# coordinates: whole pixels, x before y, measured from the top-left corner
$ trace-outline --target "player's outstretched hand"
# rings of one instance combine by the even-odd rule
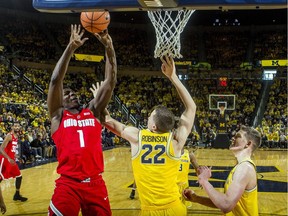
[[[163,74],[169,78],[170,78],[174,75],[176,75],[175,63],[174,62],[173,58],[167,55],[165,55],[160,58],[162,62],[162,64],[161,69]]]
[[[99,82],[96,82],[96,86],[95,84],[92,84],[92,88],[91,86],[90,91],[92,92],[94,99],[97,95],[98,91],[100,87],[103,83],[103,81]]]
[[[71,28],[70,44],[71,44],[73,49],[75,50],[84,44],[88,39],[89,38],[82,38],[85,32],[85,31],[83,28],[81,31],[81,25],[75,25],[77,24],[73,25],[72,23]]]

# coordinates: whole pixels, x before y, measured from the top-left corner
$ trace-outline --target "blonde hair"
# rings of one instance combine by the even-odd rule
[[[241,130],[245,132],[245,135],[248,140],[252,141],[253,147],[253,151],[255,151],[261,144],[261,136],[260,132],[255,129],[251,127],[241,125]]]

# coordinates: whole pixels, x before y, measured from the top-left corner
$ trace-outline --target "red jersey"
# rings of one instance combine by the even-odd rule
[[[13,133],[10,133],[12,137],[12,139],[7,145],[4,150],[11,159],[15,160],[16,158],[16,153],[18,144],[18,140],[14,135]],[[3,157],[5,156],[0,155]]]
[[[77,114],[73,114],[66,110],[64,110],[61,122],[58,129],[52,136],[57,148],[57,157],[59,164],[57,168],[57,172],[62,175],[82,181],[89,178],[94,178],[104,171],[103,155],[102,148],[102,138],[101,133],[102,129],[101,125],[90,110],[86,108],[81,110],[81,112]]]
[[[11,165],[7,159],[2,155],[0,155],[0,180],[13,178],[21,176],[21,174],[19,168],[17,164],[13,165]],[[16,160],[16,154],[18,142],[18,140],[14,135],[13,133],[10,133],[12,137],[12,139],[7,145],[4,150],[11,159]]]

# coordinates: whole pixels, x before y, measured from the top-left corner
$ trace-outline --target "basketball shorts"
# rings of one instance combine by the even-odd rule
[[[97,215],[106,216],[110,216],[112,215],[109,202],[107,189],[104,181],[101,175],[95,179],[81,182],[76,180],[61,176],[60,178],[56,180],[56,185],[48,210],[48,216],[78,216],[81,208],[82,216],[92,216]]]
[[[13,178],[20,177],[21,175],[20,169],[19,168],[17,164],[13,165],[11,165],[9,161],[6,158],[2,157],[1,156],[0,163],[0,180],[8,179]]]
[[[139,216],[186,216],[187,214],[187,209],[185,205],[181,202],[180,201],[176,204],[168,208],[164,209],[157,209],[150,210],[146,209],[144,210],[142,209],[139,214]]]

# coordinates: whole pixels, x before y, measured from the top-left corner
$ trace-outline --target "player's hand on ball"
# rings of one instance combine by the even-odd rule
[[[112,46],[112,39],[108,33],[108,29],[105,30],[99,33],[94,33],[95,37],[106,47],[104,48],[108,48]]]

